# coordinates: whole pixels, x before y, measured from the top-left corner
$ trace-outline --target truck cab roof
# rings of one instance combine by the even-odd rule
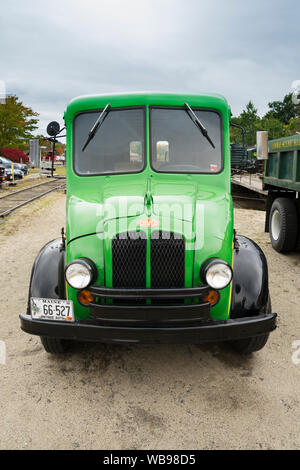
[[[131,92],[129,93],[121,93],[86,95],[80,96],[72,99],[68,105],[64,115],[65,121],[73,118],[78,112],[95,109],[101,109],[109,102],[112,108],[117,107],[146,106],[159,106],[182,107],[186,101],[193,107],[200,107],[216,109],[223,113],[230,115],[230,108],[225,98],[219,94],[187,94],[163,92]]]

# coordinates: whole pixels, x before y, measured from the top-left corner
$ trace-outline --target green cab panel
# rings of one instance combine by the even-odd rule
[[[88,257],[96,264],[98,276],[94,284],[113,288],[112,241],[116,235],[139,230],[144,232],[147,240],[146,287],[151,287],[151,252],[150,239],[154,231],[170,232],[183,237],[185,249],[184,270],[184,287],[195,287],[201,285],[200,271],[203,264],[209,258],[217,257],[227,262],[232,266],[233,252],[233,211],[230,182],[229,107],[225,99],[218,95],[191,95],[144,93],[132,93],[81,97],[71,101],[65,113],[65,120],[67,131],[67,153],[66,157],[67,175],[67,235],[66,264],[79,257]],[[80,113],[103,110],[108,102],[112,109],[143,107],[145,115],[145,164],[143,170],[135,173],[93,175],[83,176],[77,174],[74,168],[74,121]],[[183,172],[177,173],[159,172],[154,170],[151,164],[151,134],[150,115],[152,107],[184,109],[185,102],[194,109],[217,111],[221,119],[222,167],[219,172],[207,174]],[[221,320],[228,319],[230,313],[231,285],[220,291],[220,299],[217,305],[211,308],[211,318]],[[73,300],[76,319],[88,319],[89,309],[80,305],[77,299],[77,291],[67,285],[67,298]],[[154,226],[143,226],[141,222],[149,220],[154,221]]]

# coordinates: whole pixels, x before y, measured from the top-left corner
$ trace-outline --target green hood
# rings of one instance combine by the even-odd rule
[[[150,178],[143,178],[139,177],[135,183],[124,186],[113,178],[109,177],[99,184],[99,189],[93,184],[83,198],[80,194],[72,195],[68,198],[68,241],[91,234],[104,232],[107,224],[114,225],[116,231],[130,227],[132,231],[137,229],[139,220],[147,218],[158,221],[161,229],[175,227],[184,234],[190,238],[191,233],[198,237],[203,236],[224,240],[230,219],[230,197],[223,189],[215,186],[201,184],[194,181],[187,175],[179,185],[177,181],[155,182]]]
[[[183,234],[186,244],[186,259],[185,286],[189,287],[201,284],[200,273],[201,267],[208,258],[219,257],[232,265],[232,241],[233,237],[232,214],[232,203],[230,195],[221,187],[201,183],[186,175],[179,183],[173,180],[153,182],[149,185],[148,179],[138,176],[136,183],[123,186],[117,178],[105,178],[97,191],[94,184],[84,193],[89,196],[84,198],[78,193],[68,198],[67,262],[84,255],[93,260],[97,266],[99,275],[96,284],[112,286],[111,253],[111,240],[118,233],[139,230],[139,221],[151,219],[160,224],[159,230]],[[230,297],[230,286],[222,291],[219,304],[212,309],[214,318],[224,319],[228,316]],[[68,287],[69,296],[76,302],[76,294]],[[158,229],[156,225],[152,228],[140,228],[147,233]],[[87,311],[78,306],[78,312],[86,317]],[[126,208],[127,216],[122,212]]]

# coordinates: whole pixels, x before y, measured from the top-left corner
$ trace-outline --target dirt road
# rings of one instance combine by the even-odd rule
[[[0,228],[1,282],[0,340],[5,342],[7,354],[5,366],[0,364],[0,449],[134,449],[253,448],[273,449],[300,448],[300,366],[292,362],[292,342],[300,339],[300,255],[283,256],[273,251],[264,232],[264,212],[236,209],[236,224],[237,231],[254,238],[266,253],[269,264],[273,311],[279,312],[279,326],[264,349],[250,357],[242,358],[233,353],[228,345],[128,345],[79,344],[73,352],[61,357],[55,357],[45,353],[38,338],[27,335],[19,329],[18,314],[25,311],[30,270],[36,254],[43,244],[60,235],[60,229],[64,224],[64,194],[53,194],[15,213]]]

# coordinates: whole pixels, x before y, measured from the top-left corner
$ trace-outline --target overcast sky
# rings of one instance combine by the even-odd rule
[[[214,92],[223,94],[230,103],[234,115],[239,114],[249,99],[253,100],[261,115],[265,112],[269,101],[280,99],[290,91],[292,80],[300,80],[300,0],[252,0],[247,3],[239,0],[48,0],[11,0],[0,3],[0,79],[5,81],[7,93],[16,94],[24,103],[40,113],[40,132],[45,133],[46,124],[53,119],[62,122],[62,116],[69,100],[78,95],[86,94],[141,90],[187,92]]]

